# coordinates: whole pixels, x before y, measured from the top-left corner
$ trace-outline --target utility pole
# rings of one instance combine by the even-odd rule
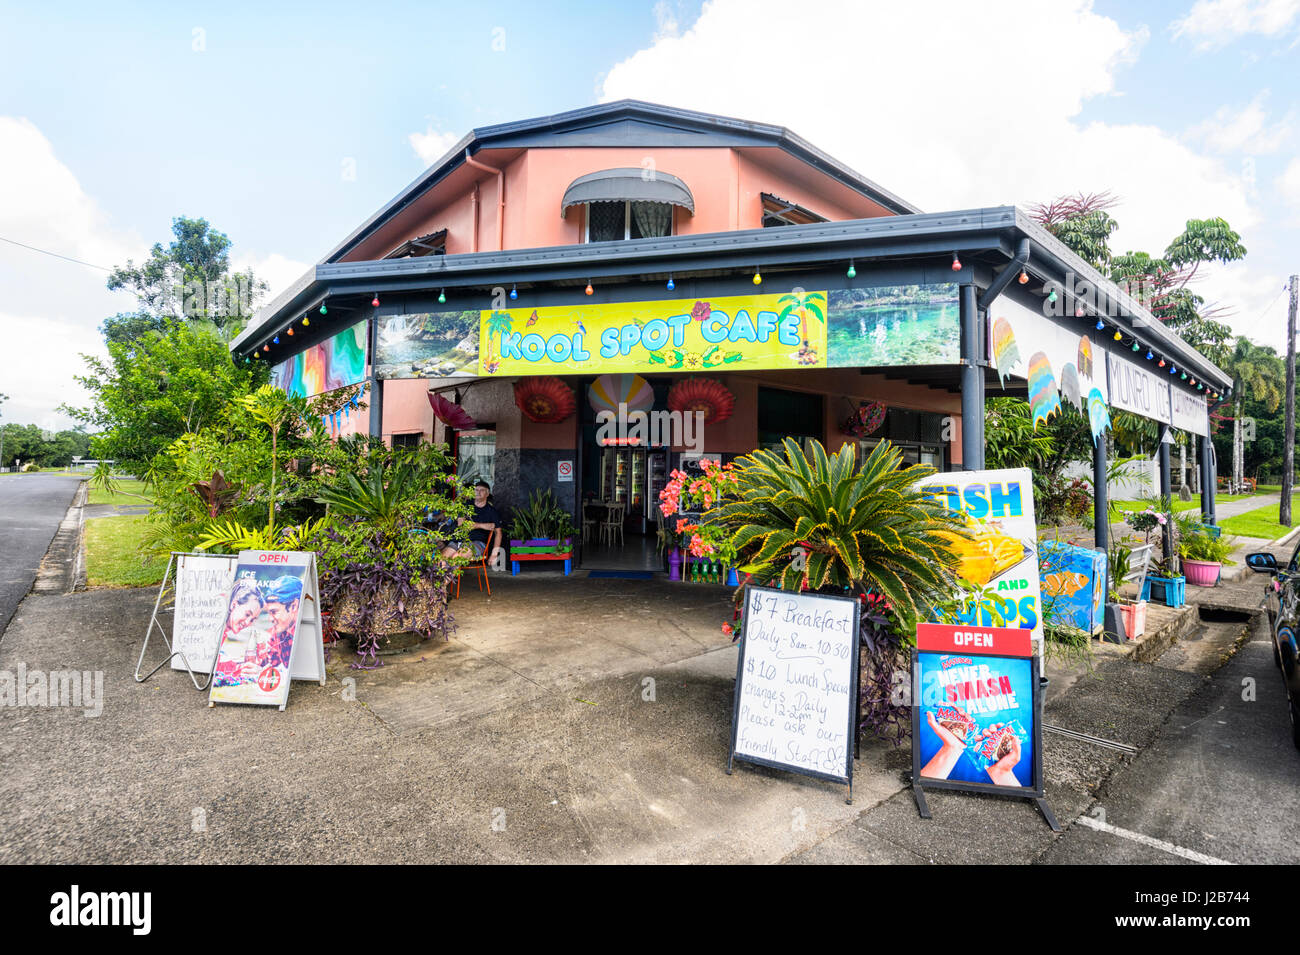
[[[4,441],[4,428],[3,424],[0,424],[0,471],[2,471],[4,467],[3,461],[4,459],[3,451]],[[0,404],[8,400],[8,395],[4,394],[0,394]]]
[[[1289,303],[1285,398],[1285,425],[1282,482],[1280,509],[1280,523],[1289,528],[1292,524],[1292,499],[1294,475],[1295,421],[1295,380],[1297,307],[1300,302],[1300,276],[1292,274],[1289,281]]]

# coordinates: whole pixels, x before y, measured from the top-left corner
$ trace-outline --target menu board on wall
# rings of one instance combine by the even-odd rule
[[[854,599],[750,586],[746,588],[736,679],[731,742],[731,758],[830,780],[851,783],[858,677],[859,602]]]
[[[1173,427],[1195,435],[1204,436],[1208,435],[1208,412],[1206,399],[1204,395],[1189,392],[1171,385],[1171,415]]]
[[[1112,407],[1134,413],[1147,418],[1167,424],[1171,423],[1170,382],[1157,371],[1153,371],[1144,366],[1112,353],[1107,353],[1107,360],[1110,388],[1110,402]]]

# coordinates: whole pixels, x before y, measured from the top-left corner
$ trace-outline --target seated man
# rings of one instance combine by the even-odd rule
[[[485,482],[479,481],[474,488],[474,507],[468,544],[458,551],[454,545],[448,545],[442,552],[444,557],[450,557],[458,554],[477,559],[490,552],[490,545],[497,543],[500,535],[501,515],[490,502],[490,488]]]

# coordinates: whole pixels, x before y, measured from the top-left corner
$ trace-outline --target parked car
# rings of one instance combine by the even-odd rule
[[[1270,574],[1273,578],[1268,588],[1266,601],[1275,660],[1282,672],[1287,694],[1294,743],[1300,749],[1300,650],[1297,643],[1297,634],[1300,630],[1300,544],[1298,544],[1285,568],[1279,566],[1275,557],[1271,553],[1260,552],[1247,555],[1246,563],[1254,572]]]

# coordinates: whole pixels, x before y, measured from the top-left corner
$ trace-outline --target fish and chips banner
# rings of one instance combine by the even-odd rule
[[[913,790],[922,817],[929,818],[923,788],[958,789],[1034,798],[1052,829],[1060,828],[1043,798],[1041,696],[1038,668],[1028,629],[920,624],[912,657]]]
[[[315,554],[311,552],[242,551],[239,556],[226,600],[209,699],[210,703],[235,703],[278,706],[282,711],[286,706],[291,679],[308,679],[326,683]]]
[[[1027,468],[939,473],[928,478],[919,486],[923,493],[944,503],[949,510],[959,513],[972,538],[954,540],[954,548],[960,557],[956,572],[972,589],[967,594],[962,622],[973,626],[1021,628],[1028,631],[1042,655],[1043,628],[1038,557],[1038,544],[1031,471]]]

